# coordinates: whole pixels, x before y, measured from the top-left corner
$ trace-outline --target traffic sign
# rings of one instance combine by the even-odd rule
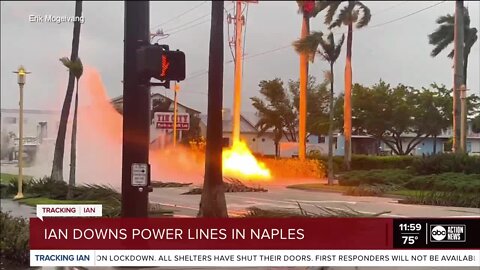
[[[147,186],[148,184],[148,164],[140,163],[133,163],[132,166],[131,185],[134,186]]]

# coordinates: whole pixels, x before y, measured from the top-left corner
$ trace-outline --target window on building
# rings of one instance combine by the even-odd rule
[[[262,138],[262,142],[265,142],[265,138]]]
[[[323,136],[318,136],[318,143],[325,143],[325,137]]]
[[[4,122],[6,124],[16,124],[16,117],[4,117],[3,123]]]
[[[257,140],[254,138],[251,140],[254,142]]]

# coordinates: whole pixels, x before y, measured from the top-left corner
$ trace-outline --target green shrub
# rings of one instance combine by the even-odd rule
[[[389,170],[382,170],[360,171],[351,171],[343,174],[339,176],[339,184],[345,186],[374,185],[372,184],[391,185],[402,185],[413,177],[413,175],[408,170],[392,169]]]
[[[418,204],[429,205],[446,206],[465,207],[480,208],[480,196],[478,196],[478,193],[451,192],[450,192],[435,191],[431,192],[419,192],[413,195],[409,196],[405,199],[398,202],[403,203]]]
[[[29,225],[26,219],[13,217],[7,213],[0,212],[0,224],[1,228],[0,233],[0,249],[2,258],[1,259],[2,261],[6,260],[18,263],[27,266],[29,265]]]
[[[18,180],[17,176],[11,176],[6,181],[5,179],[1,185],[1,197],[3,198],[12,197],[17,194],[18,190]],[[27,177],[22,183],[22,190],[24,191],[29,188],[31,179],[30,181]]]
[[[66,199],[66,197],[68,186],[66,182],[62,181],[58,181],[54,180],[49,177],[45,177],[38,179],[32,179],[29,183],[24,189],[24,193],[34,196],[44,197],[52,199]]]
[[[413,177],[410,181],[406,182],[404,186],[409,189],[416,190],[425,190],[448,191],[453,192],[476,193],[480,193],[480,174],[475,174],[453,173],[442,173],[444,174],[433,175],[419,176]]]
[[[419,159],[419,157],[409,156],[379,156],[357,155],[353,155],[351,162],[351,170],[361,170],[384,169],[405,169],[412,165],[415,160]],[[343,157],[335,156],[333,160],[334,160],[334,171],[343,171]],[[328,156],[311,156],[311,158],[315,158],[320,160],[324,162],[326,167],[328,160]]]
[[[360,186],[355,186],[348,188],[349,189],[344,192],[344,195],[357,196],[380,196],[387,192],[392,190],[396,188],[390,185],[358,185]]]
[[[442,153],[415,160],[412,165],[412,170],[416,173],[422,175],[437,174],[449,172],[459,172],[467,174],[480,174],[480,156],[468,156],[467,154],[449,153]]]

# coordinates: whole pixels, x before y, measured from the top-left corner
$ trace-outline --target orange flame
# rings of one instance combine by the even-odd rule
[[[223,170],[223,174],[227,176],[236,177],[246,180],[260,180],[267,181],[272,178],[270,171],[264,163],[257,161],[249,149],[247,145],[243,142],[234,142],[231,148],[224,150],[222,154]]]

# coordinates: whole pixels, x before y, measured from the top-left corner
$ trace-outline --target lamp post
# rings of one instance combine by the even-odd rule
[[[19,149],[18,166],[19,170],[18,177],[18,192],[14,199],[20,199],[24,197],[22,189],[23,183],[23,88],[25,84],[26,80],[26,74],[30,74],[32,72],[27,72],[23,66],[20,66],[18,70],[13,72],[18,74],[17,81],[19,85],[20,95],[20,100],[19,104],[20,108],[19,115]]]

